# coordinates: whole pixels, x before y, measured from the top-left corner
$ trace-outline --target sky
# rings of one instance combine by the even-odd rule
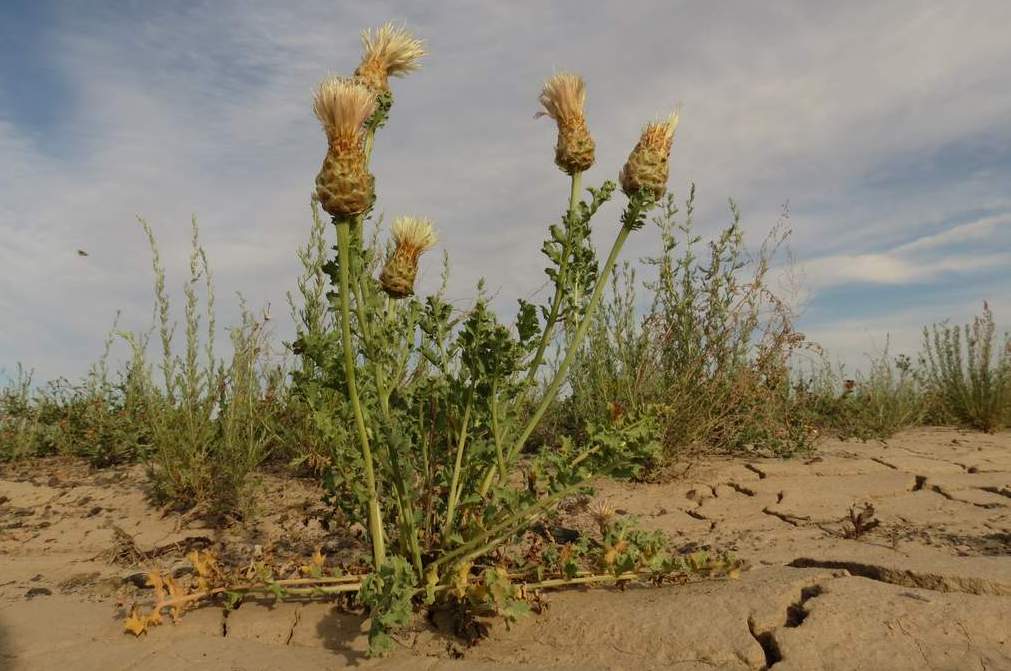
[[[196,217],[214,275],[219,325],[236,323],[240,294],[259,311],[269,303],[278,340],[291,336],[285,298],[301,268],[295,254],[310,226],[309,199],[326,144],[311,110],[312,88],[328,73],[350,73],[360,60],[359,30],[391,20],[406,23],[430,49],[421,70],[393,83],[395,102],[390,123],[377,138],[373,162],[381,213],[431,216],[452,264],[450,295],[463,306],[482,276],[504,316],[514,310],[515,298],[546,295],[541,242],[568,202],[568,178],[553,165],[554,123],[534,118],[541,82],[558,70],[578,71],[587,81],[586,117],[597,144],[597,163],[583,178],[587,186],[615,178],[644,124],[681,104],[681,121],[671,158],[670,188],[681,199],[697,184],[696,225],[708,237],[730,222],[726,199],[738,201],[748,244],[756,247],[788,208],[791,264],[776,276],[798,311],[798,329],[853,369],[890,341],[892,353],[916,351],[922,325],[946,319],[965,321],[988,300],[1001,324],[1011,321],[1011,44],[1011,3],[1001,0],[971,2],[554,2],[174,2],[3,0],[0,14],[0,369],[32,368],[38,379],[80,376],[99,355],[117,312],[121,330],[146,330],[153,316],[151,258],[138,216],[148,220],[158,240],[178,321],[187,269],[191,217]],[[623,197],[618,195],[594,219],[594,239],[605,249],[616,231]],[[632,237],[623,256],[633,261],[654,251],[659,237],[649,226]],[[419,293],[439,285],[440,254],[424,257]]]

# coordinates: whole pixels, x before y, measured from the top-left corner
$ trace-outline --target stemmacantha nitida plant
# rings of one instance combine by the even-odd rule
[[[666,190],[669,152],[678,123],[677,113],[647,124],[618,178],[627,201],[610,252],[601,266],[590,242],[590,221],[618,187],[610,181],[586,190],[590,198],[581,201],[583,174],[593,165],[595,145],[584,118],[585,86],[580,76],[563,72],[548,79],[540,95],[541,112],[558,123],[555,163],[570,179],[569,199],[560,224],[551,226],[542,250],[551,262],[546,270],[554,288],[549,304],[537,306],[521,300],[514,329],[497,321],[479,284],[475,306],[458,317],[439,293],[420,299],[413,294],[419,259],[438,240],[429,220],[417,217],[396,218],[384,259],[362,231],[375,203],[374,180],[369,167],[375,134],[387,122],[393,102],[388,79],[415,70],[424,45],[402,28],[389,25],[363,33],[364,58],[351,78],[327,77],[315,91],[314,109],[329,143],[316,183],[316,198],[336,226],[336,254],[325,267],[332,284],[330,302],[338,332],[301,335],[297,350],[311,360],[321,374],[297,380],[308,397],[331,393],[349,403],[325,406],[317,420],[324,427],[348,426],[355,450],[336,450],[327,483],[333,502],[367,527],[373,567],[359,594],[372,613],[371,650],[379,651],[389,644],[388,629],[407,622],[414,602],[453,598],[514,618],[526,606],[520,598],[524,567],[507,564],[502,550],[565,498],[578,492],[592,475],[634,472],[654,447],[647,417],[592,429],[588,443],[577,447],[570,441],[525,452],[532,434],[560,390],[595,314],[626,238],[644,225],[646,215]],[[594,581],[574,563],[577,556],[600,555],[590,565],[614,578],[639,571],[670,572],[679,566],[648,533],[631,529],[626,522],[601,524],[602,542],[546,553],[542,558],[562,581]],[[546,351],[564,327],[564,352],[546,380],[542,372]],[[540,565],[535,578],[543,583],[545,566]]]

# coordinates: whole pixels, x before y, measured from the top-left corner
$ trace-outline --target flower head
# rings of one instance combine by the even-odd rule
[[[668,117],[648,123],[644,128],[639,141],[620,172],[619,178],[624,194],[631,196],[645,189],[657,200],[665,193],[669,170],[668,161],[674,135],[679,123],[679,110],[675,109]]]
[[[570,127],[586,123],[583,114],[586,96],[585,84],[580,76],[574,73],[562,72],[554,75],[544,83],[539,97],[539,101],[543,109],[535,114],[535,119],[544,116],[548,116],[555,120],[560,127],[566,126]]]
[[[556,146],[556,164],[569,175],[587,170],[593,164],[595,144],[588,131],[583,111],[586,98],[585,84],[580,76],[572,73],[562,72],[554,75],[544,83],[539,98],[542,108],[534,117],[548,116],[556,121],[558,128],[558,138]]]
[[[322,207],[333,216],[353,216],[364,212],[372,202],[374,194],[374,178],[368,170],[364,146],[364,125],[376,108],[375,96],[366,86],[353,80],[331,76],[320,83],[315,92],[313,108],[325,131],[328,141],[328,150],[321,169],[316,179],[316,193]]]
[[[313,109],[327,136],[330,146],[338,150],[348,151],[360,146],[364,137],[364,123],[375,111],[376,103],[374,94],[364,85],[351,79],[334,76],[330,76],[323,80],[315,90]]]
[[[418,60],[427,53],[422,41],[416,38],[403,26],[396,26],[390,21],[377,28],[363,30],[361,36],[363,51],[362,61],[354,73],[359,79],[377,93],[389,90],[388,77],[393,76],[402,76],[419,68]]]
[[[429,219],[410,217],[397,217],[394,222],[392,229],[394,249],[381,271],[379,279],[382,288],[391,297],[402,298],[413,294],[415,278],[417,274],[419,257],[437,243],[438,238]]]

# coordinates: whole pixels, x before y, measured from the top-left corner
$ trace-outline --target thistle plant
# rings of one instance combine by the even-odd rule
[[[512,580],[522,578],[489,560],[492,553],[518,538],[563,499],[585,489],[589,476],[615,471],[627,472],[636,452],[651,449],[647,423],[631,421],[626,428],[603,427],[584,445],[565,444],[526,453],[527,442],[564,384],[629,234],[642,227],[661,189],[677,116],[649,126],[640,144],[650,156],[621,171],[637,177],[624,192],[628,198],[613,245],[603,264],[598,264],[590,239],[590,221],[618,186],[609,180],[581,200],[581,175],[593,165],[595,145],[584,120],[585,87],[580,77],[565,72],[547,81],[540,95],[542,113],[558,122],[556,163],[570,178],[569,198],[560,225],[552,226],[544,246],[554,290],[550,304],[538,308],[522,301],[514,328],[498,322],[480,283],[474,306],[457,316],[439,292],[419,299],[414,292],[420,257],[438,242],[432,221],[419,217],[397,217],[384,260],[364,232],[375,200],[369,164],[375,132],[386,123],[392,98],[388,78],[413,71],[425,48],[406,29],[387,26],[363,33],[364,56],[352,79],[328,78],[317,87],[314,108],[327,137],[327,152],[315,189],[321,206],[331,215],[337,236],[336,255],[322,267],[330,279],[329,305],[337,333],[301,339],[295,349],[310,361],[322,384],[348,400],[349,417],[332,408],[317,409],[321,426],[352,422],[357,449],[338,453],[326,481],[333,500],[350,518],[367,523],[374,571],[362,582],[360,598],[372,611],[371,649],[378,652],[389,642],[387,630],[407,621],[415,599],[490,599],[496,612],[514,613]],[[566,323],[566,348],[537,399],[532,397],[555,326]]]

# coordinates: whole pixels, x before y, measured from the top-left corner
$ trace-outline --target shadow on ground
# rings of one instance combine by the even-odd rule
[[[15,667],[15,662],[13,648],[9,638],[9,631],[2,619],[0,621],[0,669],[7,671],[14,671]]]

